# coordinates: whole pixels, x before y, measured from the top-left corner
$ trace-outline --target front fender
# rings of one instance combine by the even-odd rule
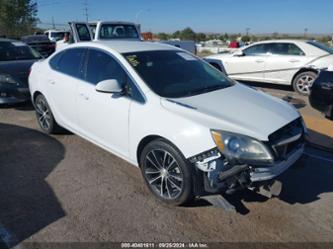
[[[164,138],[172,143],[181,151],[185,158],[188,158],[216,147],[216,146],[211,136],[209,128],[202,126],[191,120],[185,118],[181,116],[163,108],[157,100],[154,104],[150,103],[149,106],[146,104],[133,103],[130,110],[129,133],[129,144],[130,150],[129,152],[131,160],[137,162],[137,152],[141,141],[148,136],[156,136]]]

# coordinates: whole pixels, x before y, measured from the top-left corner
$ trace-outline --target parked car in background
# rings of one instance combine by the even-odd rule
[[[0,104],[9,104],[21,102],[26,101],[30,99],[28,84],[28,77],[31,66],[37,60],[42,58],[40,54],[25,44],[20,41],[11,40],[7,39],[0,39]]]
[[[25,43],[38,52],[44,57],[48,57],[49,56],[54,52],[56,47],[56,43],[52,41],[49,40],[47,36],[43,35],[32,35],[28,36],[25,36],[21,38],[21,41]]]
[[[47,59],[34,64],[29,79],[29,83],[38,123],[45,133],[54,133],[61,126],[126,160],[135,166],[139,166],[146,184],[155,196],[166,203],[178,205],[188,201],[195,196],[217,193],[233,193],[237,190],[257,185],[263,185],[285,171],[299,159],[303,152],[305,127],[299,114],[295,108],[283,101],[233,81],[204,61],[184,50],[172,46],[154,42],[122,41],[111,41],[85,42],[72,45],[57,52]]]
[[[163,41],[163,40],[159,42],[167,44],[186,50],[191,53],[194,54],[196,54],[196,46],[195,41],[185,40],[173,40]]]
[[[324,113],[327,118],[333,119],[333,70],[331,71],[325,70],[320,71],[320,72],[311,89],[311,93],[309,97],[309,100],[312,107]]]
[[[56,42],[63,39],[65,35],[66,31],[52,30],[48,30],[43,33],[48,37],[50,41]]]
[[[303,95],[309,95],[311,86],[316,78],[319,69],[324,68],[333,63],[333,49],[315,41],[281,40],[272,40],[266,41],[258,42],[240,49],[231,54],[221,54],[209,56],[204,58],[214,66],[223,71],[231,78],[238,80],[270,83],[286,85],[292,85],[295,91]]]

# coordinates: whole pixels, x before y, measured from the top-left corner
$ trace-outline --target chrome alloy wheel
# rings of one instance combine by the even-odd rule
[[[150,187],[156,194],[165,199],[175,199],[180,196],[183,190],[184,182],[184,175],[181,168],[173,156],[168,152],[164,150],[159,149],[149,151],[145,158],[144,169],[143,171],[146,179]]]
[[[301,93],[306,94],[304,95],[308,95],[310,94],[310,90],[316,78],[311,75],[306,74],[298,79],[296,83],[297,90]]]
[[[38,98],[35,105],[36,106],[36,110],[38,121],[41,127],[45,130],[49,130],[51,126],[52,119],[51,114],[49,107],[44,98]]]

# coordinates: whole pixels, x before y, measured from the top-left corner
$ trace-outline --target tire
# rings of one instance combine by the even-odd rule
[[[294,90],[300,94],[304,96],[308,96],[310,94],[310,90],[317,76],[317,75],[315,72],[311,71],[307,71],[297,74],[292,83],[293,87]]]
[[[59,126],[55,120],[49,105],[45,97],[41,94],[39,94],[34,101],[36,112],[37,121],[40,127],[45,133],[50,134],[54,134],[60,131],[61,127]]]
[[[190,201],[193,197],[193,178],[192,168],[178,149],[163,139],[157,139],[145,146],[140,156],[140,166],[143,177],[148,188],[158,200],[162,201],[170,205],[178,206]]]

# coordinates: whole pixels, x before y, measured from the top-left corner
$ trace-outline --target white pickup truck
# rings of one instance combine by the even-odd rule
[[[71,32],[69,39],[65,39],[61,41],[57,42],[56,50],[58,50],[68,46],[69,44],[81,42],[86,41],[103,41],[110,40],[143,41],[140,30],[140,25],[133,23],[129,22],[109,21],[96,21],[87,23],[83,22],[70,22],[69,24]],[[173,41],[159,41],[162,43],[168,44],[188,51],[196,55],[196,49],[194,41],[179,41],[175,40]]]
[[[81,42],[87,41],[114,40],[128,40],[141,41],[143,40],[140,33],[140,28],[137,24],[129,22],[107,21],[97,21],[88,23],[82,22],[69,22],[70,30],[71,30],[69,39],[65,39],[61,41],[57,42],[57,50],[64,48],[71,44]]]

